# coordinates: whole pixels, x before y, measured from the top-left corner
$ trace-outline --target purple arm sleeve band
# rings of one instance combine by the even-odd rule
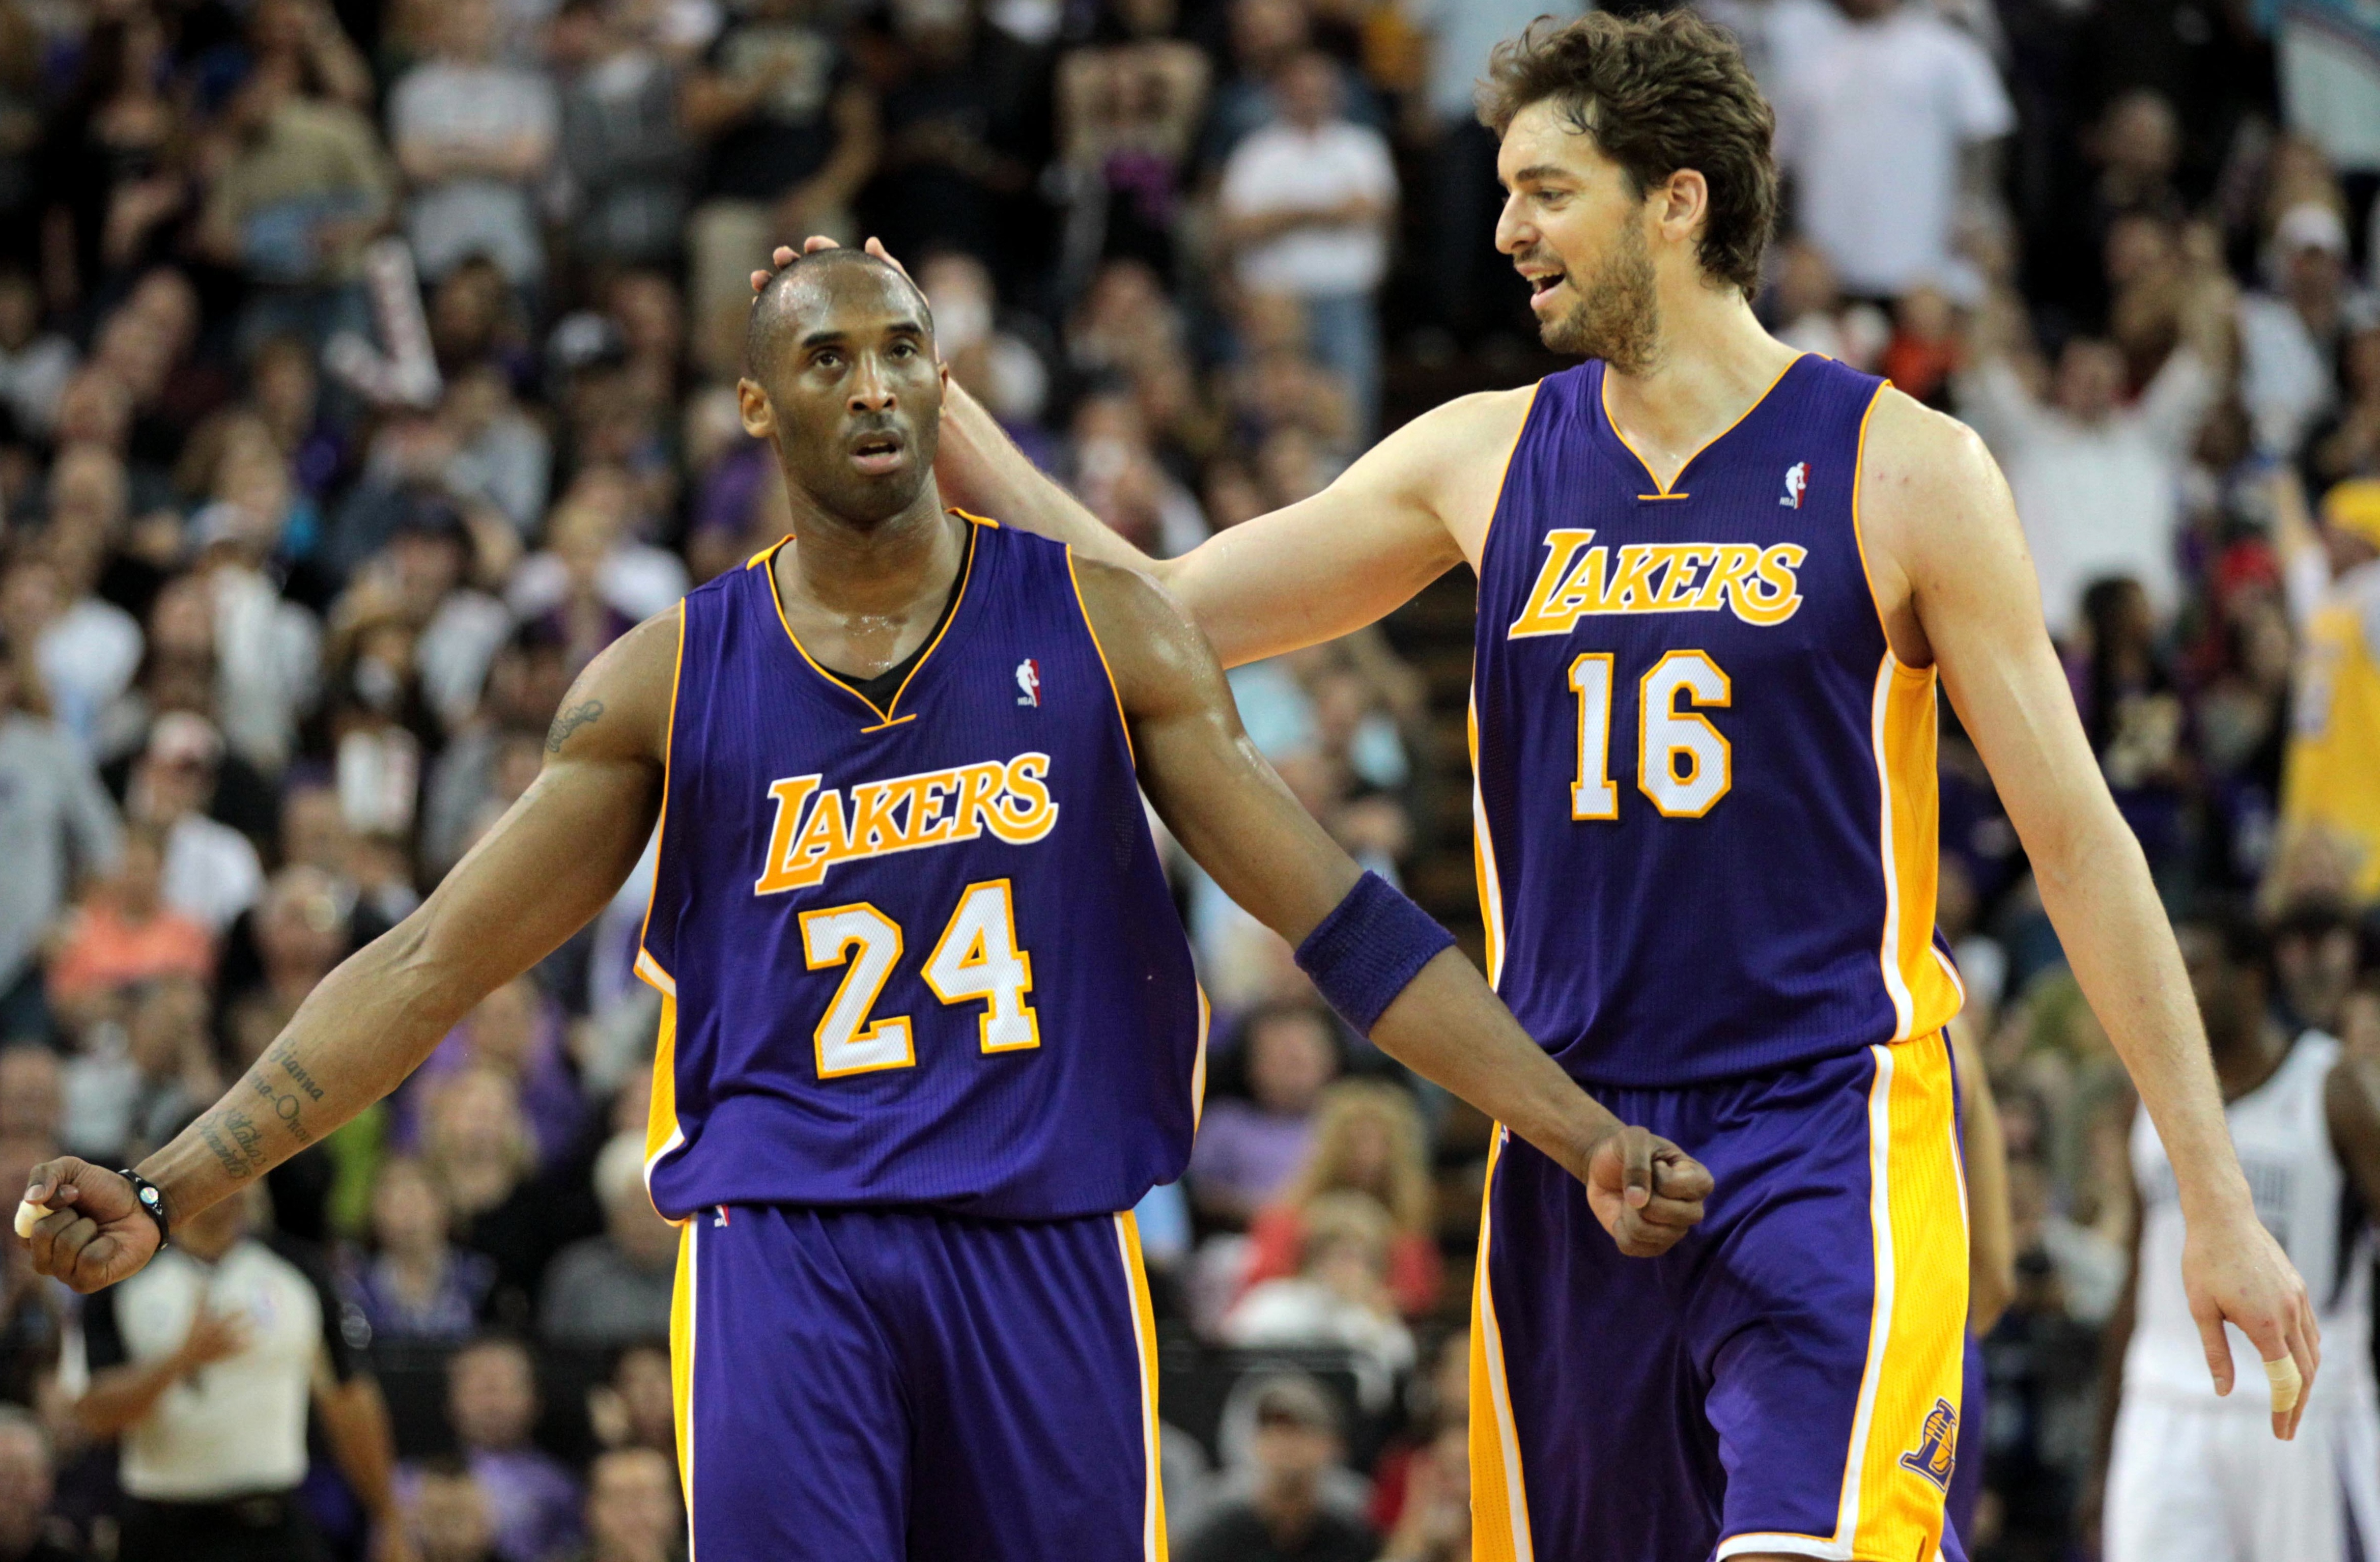
[[[1361,1033],[1368,1035],[1376,1020],[1432,958],[1454,943],[1453,936],[1411,900],[1376,874],[1367,871],[1340,903],[1309,934],[1295,950],[1295,960],[1332,1007]]]

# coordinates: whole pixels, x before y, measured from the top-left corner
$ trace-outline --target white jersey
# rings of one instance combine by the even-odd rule
[[[2323,1365],[2308,1398],[2308,1413],[2375,1402],[2372,1353],[2372,1232],[2358,1210],[2331,1140],[2325,1101],[2327,1080],[2340,1055],[2340,1043],[2325,1034],[2302,1033],[2271,1078],[2226,1107],[2227,1122],[2260,1218],[2297,1267],[2313,1301],[2322,1333]],[[2191,1401],[2264,1420],[2270,1410],[2254,1345],[2236,1327],[2228,1328],[2240,1388],[2228,1399],[2217,1399],[2182,1286],[2183,1224],[2171,1164],[2144,1112],[2133,1123],[2130,1156],[2142,1206],[2135,1323],[2123,1369],[2126,1403],[2143,1396]]]

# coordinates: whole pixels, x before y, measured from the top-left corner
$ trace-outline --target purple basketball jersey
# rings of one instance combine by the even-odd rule
[[[978,520],[957,602],[944,628],[883,709],[817,667],[791,634],[775,594],[771,550],[686,598],[656,885],[637,969],[666,995],[649,1145],[649,1183],[658,1208],[675,1218],[714,1205],[926,1206],[988,1219],[1050,1219],[1123,1211],[1184,1168],[1193,1130],[1205,1008],[1143,810],[1119,702],[1060,543]]]

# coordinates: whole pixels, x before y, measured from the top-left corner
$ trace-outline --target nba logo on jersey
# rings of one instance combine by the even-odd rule
[[[1026,658],[1018,664],[1014,672],[1014,678],[1022,692],[1016,702],[1020,705],[1039,707],[1041,680],[1038,659]]]
[[[1938,1398],[1924,1422],[1919,1446],[1901,1455],[1899,1463],[1947,1490],[1953,1473],[1958,1412],[1947,1398]]]
[[[1784,474],[1784,491],[1779,501],[1780,506],[1801,509],[1808,476],[1807,462],[1796,462]]]

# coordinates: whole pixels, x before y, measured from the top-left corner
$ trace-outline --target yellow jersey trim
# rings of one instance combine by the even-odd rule
[[[644,946],[658,892],[660,857],[664,840],[679,688],[682,681],[686,613],[683,600],[677,604],[678,632],[674,656],[668,725],[665,733],[662,806],[657,816],[654,848],[655,866],[654,882],[649,890],[648,904],[640,924],[635,973],[663,992],[674,995],[675,982],[650,955]]]
[[[1075,551],[1069,543],[1066,547],[1066,561],[1070,579],[1084,624],[1107,677],[1129,757],[1136,768],[1136,750],[1133,742],[1123,700],[1109,659],[1082,594]]]
[[[1509,482],[1511,467],[1517,456],[1519,445],[1524,437],[1543,380],[1530,385],[1528,397],[1500,476],[1496,497],[1479,543],[1478,568],[1484,572],[1488,544],[1496,519],[1502,507],[1502,497]]]
[[[1638,462],[1647,480],[1657,491],[1653,495],[1639,494],[1639,498],[1686,498],[1689,494],[1676,491],[1675,484],[1698,458],[1761,407],[1796,364],[1812,354],[1802,352],[1787,362],[1765,389],[1729,424],[1707,438],[1689,455],[1669,484],[1655,477],[1650,465],[1621,429],[1609,411],[1608,398],[1609,373],[1609,368],[1598,384],[1598,400],[1601,411],[1613,434]]]
[[[823,681],[860,702],[876,719],[876,725],[860,729],[871,733],[898,724],[895,717],[901,699],[960,616],[969,589],[976,555],[976,533],[970,529],[966,554],[962,567],[958,595],[942,622],[886,705],[880,708],[853,687],[833,676],[812,657],[791,628],[772,567],[774,555],[795,538],[786,536],[755,557],[746,567],[766,565],[770,596],[788,641],[806,665]],[[952,510],[973,527],[996,527],[996,523]]]

